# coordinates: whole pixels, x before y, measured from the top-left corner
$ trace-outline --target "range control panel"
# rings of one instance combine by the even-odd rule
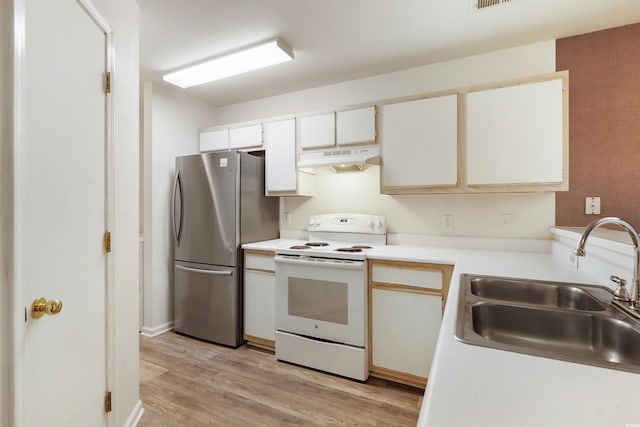
[[[324,214],[322,215],[315,215],[310,217],[308,231],[336,232],[353,233],[386,234],[386,225],[384,216],[361,214]]]

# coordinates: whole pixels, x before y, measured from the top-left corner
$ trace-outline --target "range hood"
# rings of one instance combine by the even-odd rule
[[[365,164],[379,164],[379,146],[366,146],[368,147],[346,148],[335,148],[317,151],[307,152],[301,152],[299,158],[298,165],[298,169],[322,167],[333,167],[337,172],[345,171],[362,170]]]

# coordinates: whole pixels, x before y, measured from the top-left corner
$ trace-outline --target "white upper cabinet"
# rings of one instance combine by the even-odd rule
[[[568,186],[568,72],[559,72],[544,76],[538,76],[513,82],[495,84],[461,90],[449,95],[383,104],[381,124],[382,192],[388,194],[411,193],[444,193],[566,191]]]
[[[375,104],[345,107],[321,114],[302,113],[294,119],[272,118],[261,123],[247,122],[217,127],[200,134],[200,151],[238,149],[250,150],[264,148],[267,152],[267,195],[313,195],[314,178],[310,170],[297,170],[298,156],[306,151],[314,155],[325,149],[345,151],[353,150],[352,145],[370,145],[380,142],[381,164],[381,192],[385,194],[568,191],[568,71],[441,92],[379,101]]]
[[[255,148],[261,147],[263,143],[263,125],[261,123],[247,126],[237,127],[229,129],[229,145],[230,149]]]
[[[564,179],[564,160],[565,135],[563,98],[563,79],[554,79],[485,90],[473,91],[467,94],[466,132],[467,136],[467,183],[471,186],[484,185],[525,184],[561,184]]]
[[[312,192],[313,176],[296,170],[296,120],[293,118],[284,120],[269,122],[265,124],[265,186],[267,195],[307,195]]]
[[[200,139],[199,143],[201,152],[212,151],[244,149],[251,148],[260,148],[263,144],[263,125],[259,123],[246,126],[240,126],[229,128],[228,127],[220,128],[200,133]]]
[[[291,119],[266,123],[265,148],[266,152],[265,157],[265,182],[267,193],[271,192],[288,191],[295,191],[297,186],[296,159],[295,134],[295,119]]]
[[[335,146],[335,113],[331,113],[304,117],[300,118],[300,145],[302,149],[313,149],[330,147]]]
[[[384,190],[395,187],[404,188],[420,188],[454,186],[457,184],[458,144],[458,109],[457,94],[421,99],[384,105],[382,112],[382,179]]]
[[[199,147],[201,152],[212,151],[229,150],[229,131],[226,127],[225,129],[214,130],[200,133],[199,143]]]
[[[376,143],[376,110],[374,106],[370,107],[345,111],[340,111],[336,113],[336,141],[338,145],[346,145],[372,143]]]

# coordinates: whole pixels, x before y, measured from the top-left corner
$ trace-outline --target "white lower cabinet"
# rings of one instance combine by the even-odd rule
[[[379,289],[372,289],[372,340],[375,344],[372,363],[377,368],[387,369],[414,377],[427,378],[441,322],[441,297],[410,292]]]
[[[244,339],[255,346],[271,349],[275,349],[275,286],[274,253],[269,251],[245,250],[244,281]]]
[[[370,353],[371,375],[419,387],[425,387],[441,324],[443,306],[454,266],[448,265],[431,264],[395,261],[371,260],[369,269],[370,329]]]

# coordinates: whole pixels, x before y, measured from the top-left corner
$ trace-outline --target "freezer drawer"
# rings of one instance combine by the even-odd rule
[[[237,269],[232,267],[216,266],[183,262],[175,262],[174,316],[174,331],[208,341],[234,347],[240,345],[243,341],[242,336],[241,285]]]

